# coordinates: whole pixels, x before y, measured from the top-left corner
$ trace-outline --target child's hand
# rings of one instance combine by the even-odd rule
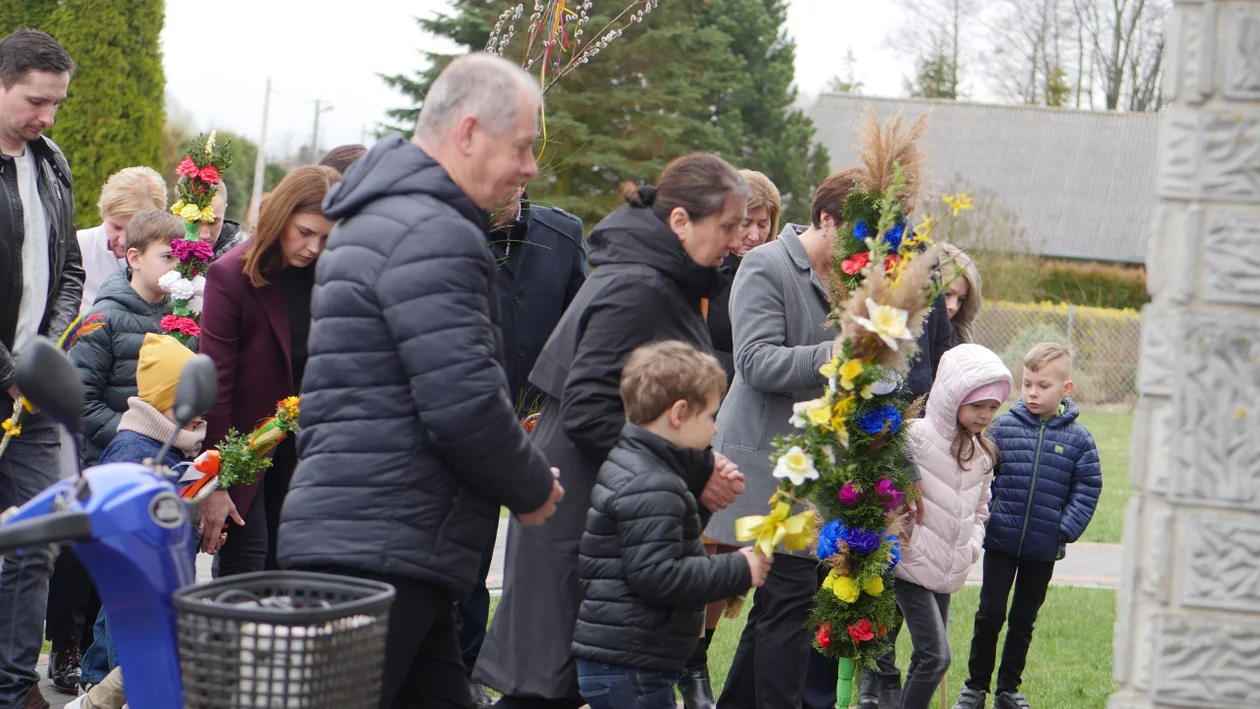
[[[744,555],[749,565],[752,581],[752,586],[756,588],[761,587],[764,583],[769,570],[772,564],[772,560],[762,556],[754,547],[743,547],[738,551]]]

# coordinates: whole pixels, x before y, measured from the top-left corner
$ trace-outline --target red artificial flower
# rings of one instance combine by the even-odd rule
[[[196,321],[189,317],[172,315],[166,315],[160,322],[160,326],[164,332],[180,333],[187,336],[194,337],[199,336],[200,330]]]
[[[869,252],[862,252],[842,262],[842,269],[844,273],[850,276],[856,275],[869,264],[870,258]]]
[[[820,649],[827,649],[832,642],[831,634],[832,626],[828,621],[820,625],[816,634],[816,640]]]
[[[879,625],[876,627],[877,633],[880,637],[884,637],[888,632],[888,628],[882,625]]]
[[[885,264],[885,268],[886,272],[891,271],[901,262],[902,258],[900,255],[892,254],[887,257]]]
[[[532,433],[537,423],[539,416],[536,412],[522,419],[521,424],[526,433]]]
[[[868,619],[863,619],[857,623],[848,627],[848,631],[855,644],[870,641],[875,637],[872,628],[872,622]]]
[[[218,170],[210,164],[200,169],[199,178],[207,184],[213,185],[218,183],[220,180],[220,176]]]
[[[186,156],[177,168],[176,173],[179,176],[187,176],[190,180],[193,179],[198,175],[199,169],[190,157]]]

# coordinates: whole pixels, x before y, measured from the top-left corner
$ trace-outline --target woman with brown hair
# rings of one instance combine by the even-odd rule
[[[964,252],[953,244],[940,243],[942,263],[941,269],[943,273],[959,273],[949,284],[944,294],[946,311],[951,323],[954,345],[974,343],[973,330],[974,322],[982,307],[982,285],[980,275],[974,261]]]
[[[261,420],[272,415],[279,400],[300,393],[311,320],[310,301],[315,265],[334,223],[320,212],[324,197],[341,175],[330,167],[305,166],[287,175],[263,201],[254,237],[230,250],[208,269],[201,326],[200,352],[209,355],[216,365],[219,385],[216,404],[207,415],[207,447],[219,444],[231,428],[246,434]],[[292,435],[278,445],[271,464],[258,484],[215,491],[201,504],[199,526],[203,552],[218,553],[217,574],[223,576],[275,568],[275,538],[282,504],[298,457]],[[220,530],[229,515],[240,528],[231,531],[220,549]]]
[[[547,397],[532,436],[551,464],[559,468],[566,497],[554,516],[543,526],[527,527],[512,519],[508,538],[503,595],[491,624],[473,678],[505,694],[499,707],[582,707],[571,646],[585,642],[574,626],[583,595],[578,580],[578,554],[596,475],[627,422],[619,390],[621,370],[633,349],[653,341],[680,340],[703,352],[713,351],[700,303],[726,287],[720,265],[728,252],[738,249],[748,190],[746,181],[727,162],[712,154],[696,153],[676,159],[667,166],[656,187],[625,185],[623,193],[626,203],[598,224],[587,239],[592,275],[585,281],[541,352],[528,380]],[[699,503],[712,512],[730,503],[743,483],[718,464],[703,489],[693,491]],[[586,642],[618,642],[601,635]],[[712,451],[698,452],[715,461]]]

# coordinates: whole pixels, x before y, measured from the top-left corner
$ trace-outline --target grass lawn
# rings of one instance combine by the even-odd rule
[[[1111,642],[1115,613],[1115,591],[1107,590],[1052,586],[1040,615],[1029,656],[1022,689],[1034,707],[1053,709],[1103,709],[1107,696],[1116,689],[1111,679],[1112,655]],[[965,682],[974,615],[978,605],[979,587],[968,587],[954,595],[951,611],[950,638],[953,661],[947,680],[950,707]],[[721,692],[744,622],[743,618],[735,621],[723,619],[710,649],[710,666],[715,692]],[[902,631],[897,654],[903,671],[908,665],[911,649],[909,633]],[[492,599],[491,614],[497,606],[497,599]]]
[[[1120,543],[1123,531],[1124,512],[1132,493],[1129,478],[1129,445],[1133,419],[1132,414],[1107,412],[1086,409],[1082,411],[1079,421],[1090,430],[1097,444],[1102,465],[1104,484],[1099,504],[1094,517],[1080,541],[1108,543]]]

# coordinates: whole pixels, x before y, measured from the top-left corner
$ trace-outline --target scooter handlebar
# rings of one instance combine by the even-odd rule
[[[0,556],[21,548],[58,543],[84,541],[92,538],[92,524],[89,516],[82,512],[55,512],[33,519],[13,522],[0,525]]]

